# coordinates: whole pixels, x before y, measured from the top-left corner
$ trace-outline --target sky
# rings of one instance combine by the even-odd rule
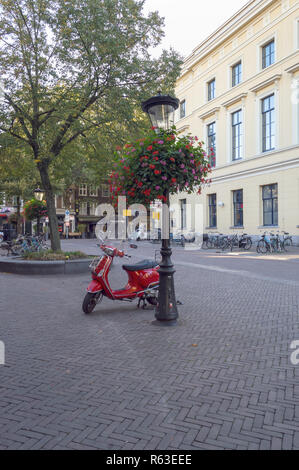
[[[144,10],[145,14],[151,11],[158,11],[160,16],[165,18],[165,35],[160,46],[155,50],[151,51],[154,56],[159,56],[163,48],[168,50],[171,46],[185,57],[189,55],[195,47],[212,33],[228,19],[248,2],[248,0],[156,0],[146,0]]]

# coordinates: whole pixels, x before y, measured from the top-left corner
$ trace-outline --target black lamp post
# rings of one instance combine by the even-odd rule
[[[34,196],[36,200],[42,201],[44,197],[44,191],[37,187],[34,191]],[[38,215],[37,220],[37,235],[39,235],[40,231],[40,218]]]
[[[172,251],[170,246],[169,233],[169,191],[165,191],[166,203],[162,208],[162,241],[161,254],[162,260],[160,264],[159,273],[160,277],[158,303],[155,315],[157,321],[155,323],[161,325],[171,326],[176,324],[178,316],[177,305],[174,286],[174,277],[175,270],[171,258]],[[148,114],[153,126],[157,128],[155,132],[159,133],[159,129],[166,131],[174,124],[174,111],[179,107],[179,100],[168,95],[163,95],[159,92],[157,96],[153,97],[142,103],[142,110]]]

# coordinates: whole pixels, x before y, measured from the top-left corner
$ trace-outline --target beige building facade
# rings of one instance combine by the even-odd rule
[[[299,2],[295,0],[255,0],[249,2],[214,33],[204,41],[185,59],[181,75],[177,82],[176,95],[180,101],[175,124],[180,133],[196,135],[202,140],[212,167],[212,183],[204,189],[201,195],[181,193],[171,199],[175,209],[176,228],[185,231],[236,233],[245,232],[255,236],[264,231],[289,231],[299,242]]]

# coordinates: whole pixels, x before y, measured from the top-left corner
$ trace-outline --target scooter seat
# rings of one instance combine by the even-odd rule
[[[139,271],[141,270],[154,268],[158,266],[158,264],[156,261],[152,260],[143,260],[133,265],[124,265],[121,267],[125,270],[130,271]]]

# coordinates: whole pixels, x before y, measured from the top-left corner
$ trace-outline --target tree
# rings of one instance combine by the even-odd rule
[[[34,189],[35,189],[34,184],[39,178],[38,172],[32,159],[25,155],[25,150],[22,142],[15,142],[14,138],[4,133],[0,137],[0,191],[4,194],[6,199],[15,196],[16,198],[16,212],[10,220],[14,219],[17,227],[17,234],[21,233],[22,222],[21,209],[21,200],[27,199],[31,197]]]
[[[113,123],[118,123],[132,115],[136,101],[142,99],[155,88],[173,87],[179,73],[180,57],[174,51],[164,52],[159,59],[151,59],[148,48],[158,45],[163,35],[163,21],[156,11],[144,17],[143,10],[144,0],[21,0],[0,0],[0,75],[3,81],[3,98],[0,108],[0,129],[25,145],[25,153],[36,165],[46,197],[52,249],[59,250],[60,246],[53,188],[53,175],[61,162],[61,155],[71,155],[70,148],[79,141],[82,149],[84,141],[95,137],[95,130],[106,132]]]

